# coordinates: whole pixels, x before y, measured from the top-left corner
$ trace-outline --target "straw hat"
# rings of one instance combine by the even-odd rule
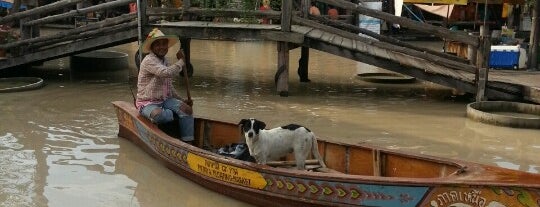
[[[142,52],[145,53],[150,53],[151,51],[151,47],[152,43],[156,40],[163,39],[168,39],[168,46],[169,48],[179,42],[179,40],[177,36],[175,35],[164,35],[159,29],[155,28],[148,34],[148,35],[146,39],[143,43],[141,47],[142,47]]]

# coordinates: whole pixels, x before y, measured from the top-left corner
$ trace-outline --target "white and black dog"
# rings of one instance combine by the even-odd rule
[[[314,158],[318,160],[321,166],[325,168],[326,166],[319,153],[315,134],[305,127],[296,124],[292,124],[267,130],[265,129],[266,125],[264,122],[251,118],[249,119],[243,119],[239,122],[245,137],[250,153],[259,164],[265,164],[269,161],[275,161],[285,156],[289,153],[293,152],[298,170],[299,169],[305,169],[305,161],[311,152]]]

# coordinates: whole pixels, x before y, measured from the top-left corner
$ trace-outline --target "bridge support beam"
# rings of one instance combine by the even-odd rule
[[[475,76],[475,81],[477,85],[476,102],[484,101],[487,100],[486,90],[488,81],[489,67],[489,59],[491,48],[490,38],[489,31],[489,27],[482,25],[480,29],[480,43],[479,47],[477,51],[477,63],[476,61],[477,70]]]
[[[301,56],[299,60],[298,73],[300,80],[300,82],[310,82],[310,80],[308,76],[308,72],[309,54],[309,47],[306,47],[302,46],[301,49]]]
[[[289,44],[286,42],[278,42],[277,46],[278,52],[278,69],[275,76],[275,83],[277,87],[277,91],[281,97],[287,97],[288,95],[289,70]]]

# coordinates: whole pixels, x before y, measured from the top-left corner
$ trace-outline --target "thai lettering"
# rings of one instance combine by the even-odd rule
[[[204,166],[202,165],[197,165],[197,171],[202,174],[221,180],[228,182],[234,183],[245,186],[250,186],[251,184],[251,179],[246,177],[240,176],[238,176],[238,171],[239,170],[234,167],[224,165],[220,165],[220,163],[214,161],[206,160],[204,162]]]
[[[433,200],[430,202],[431,206],[443,207],[444,206],[449,206],[456,203],[464,203],[469,204],[476,207],[484,207],[486,204],[487,200],[483,197],[481,195],[482,191],[474,189],[469,192],[454,191],[444,192],[436,195],[436,200]]]

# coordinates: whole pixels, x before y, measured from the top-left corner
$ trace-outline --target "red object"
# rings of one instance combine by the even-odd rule
[[[264,5],[259,8],[260,11],[271,10],[271,9],[268,5]],[[267,18],[263,18],[261,23],[264,24],[269,24],[269,19]]]
[[[330,8],[332,9],[329,9],[327,13],[330,19],[335,20],[337,20],[339,15],[338,12],[338,10],[334,8]]]
[[[129,3],[129,13],[137,13],[137,4],[135,3]]]

